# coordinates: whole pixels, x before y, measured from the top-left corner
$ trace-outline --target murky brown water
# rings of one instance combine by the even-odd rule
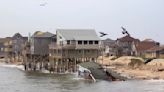
[[[96,82],[94,82],[77,78],[73,75],[58,75],[50,74],[32,73],[22,71],[16,68],[6,67],[4,67],[0,66],[0,92],[164,92],[164,82],[163,80],[153,81],[155,80],[141,81],[134,81],[136,80],[131,81],[127,81],[121,82],[123,81],[114,82],[104,81],[100,80]]]

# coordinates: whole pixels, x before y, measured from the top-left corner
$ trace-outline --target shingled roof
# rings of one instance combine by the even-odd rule
[[[19,33],[15,33],[13,37],[11,38],[18,37],[24,37]]]
[[[100,40],[100,39],[97,35],[95,31],[96,30],[90,29],[57,29],[57,32],[61,34],[65,39],[70,40]]]
[[[32,37],[51,37],[55,35],[56,34],[53,34],[49,32],[44,32],[38,31],[34,33]]]
[[[136,39],[128,35],[125,36],[121,38],[116,39],[122,42],[139,42],[141,40],[137,39]]]
[[[143,41],[137,44],[136,45],[136,50],[140,52],[145,51],[156,46],[156,42],[148,41]]]

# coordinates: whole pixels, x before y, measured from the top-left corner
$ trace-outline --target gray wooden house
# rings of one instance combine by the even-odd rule
[[[55,35],[49,32],[42,32],[38,31],[34,33],[31,38],[31,54],[40,55],[48,55],[49,53],[49,44],[53,41],[55,41],[56,37]]]
[[[25,55],[24,62],[25,60],[25,65],[28,65],[28,68],[32,70],[40,69],[40,70],[48,64],[49,60],[49,44],[56,41],[56,35],[49,32],[42,32],[38,31],[34,33],[30,38],[28,43],[26,43],[25,51]]]
[[[57,39],[56,44],[51,44],[49,48],[50,50],[50,55],[49,53],[50,59],[50,61],[53,68],[55,72],[61,72],[72,71],[76,71],[77,66],[76,68],[77,63],[91,61],[96,61],[98,57],[100,54],[99,49],[100,51],[101,42],[100,38],[97,35],[95,31],[96,30],[88,29],[57,29],[56,34]]]

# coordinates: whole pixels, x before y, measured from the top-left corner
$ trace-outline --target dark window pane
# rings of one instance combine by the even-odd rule
[[[88,44],[88,41],[84,41],[84,45]]]
[[[82,41],[78,41],[78,44],[82,44]]]
[[[89,44],[93,44],[93,41],[89,41]]]
[[[70,40],[67,40],[67,44],[70,44]]]
[[[99,42],[97,41],[95,41],[95,44],[99,44]]]

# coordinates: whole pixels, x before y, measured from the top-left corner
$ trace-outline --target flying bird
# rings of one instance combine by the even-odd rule
[[[101,34],[100,37],[105,37],[103,36],[109,35],[103,32],[98,32]]]
[[[125,34],[130,35],[126,29],[127,28],[121,27],[123,31],[122,30],[122,34]]]
[[[122,31],[122,34],[128,34],[128,32],[126,31]]]
[[[121,27],[123,31],[125,31],[127,30],[123,27]]]
[[[47,5],[46,1],[45,3],[40,4],[40,6],[46,6]]]

